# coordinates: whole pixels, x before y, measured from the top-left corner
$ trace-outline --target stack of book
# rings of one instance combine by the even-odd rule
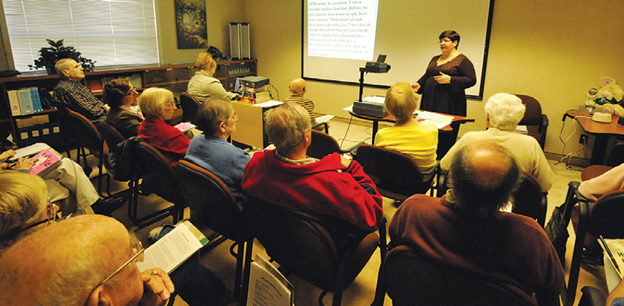
[[[39,112],[43,111],[43,106],[39,92],[38,87],[30,87],[17,90],[10,90],[7,92],[11,109],[12,116],[30,115]]]

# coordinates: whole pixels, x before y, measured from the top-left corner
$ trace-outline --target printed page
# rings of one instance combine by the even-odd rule
[[[13,162],[18,160],[20,157],[24,157],[34,155],[39,153],[46,149],[50,148],[49,144],[43,143],[36,143],[27,147],[15,150],[16,151],[16,155],[9,160],[9,162]]]
[[[293,293],[294,287],[269,261],[256,254],[256,258],[251,267],[249,283],[249,290],[247,302],[247,306],[289,306],[294,305],[294,300]]]
[[[319,123],[327,122],[335,117],[334,115],[325,115],[316,118],[316,122]]]
[[[610,293],[619,283],[623,277],[620,276],[624,267],[624,240],[620,239],[605,239],[609,250],[615,259],[615,263],[612,262],[610,257],[605,247],[599,242],[604,251],[605,274],[608,288]]]
[[[252,106],[257,107],[261,107],[263,108],[277,106],[283,104],[283,102],[278,101],[274,101],[273,100],[265,102],[261,103],[258,103]]]
[[[144,255],[145,258],[143,262],[137,262],[140,271],[158,267],[167,272],[170,273],[208,242],[207,238],[203,236],[199,230],[189,222],[186,221],[177,225],[176,228],[145,250]]]

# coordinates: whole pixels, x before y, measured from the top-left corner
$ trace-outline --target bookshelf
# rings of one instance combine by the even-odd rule
[[[82,81],[100,100],[103,93],[103,85],[109,80],[120,77],[128,78],[136,89],[140,91],[148,87],[159,87],[166,88],[174,92],[177,96],[182,92],[186,91],[188,82],[193,76],[197,70],[192,62],[185,64],[153,65],[136,66],[96,67],[95,72],[86,72]],[[43,91],[52,92],[61,78],[57,75],[49,75],[44,71],[33,71],[31,72],[24,72],[20,75],[6,78],[0,78],[0,138],[5,139],[9,134],[13,136],[13,141],[20,146],[19,135],[20,129],[32,122],[60,122],[60,117],[55,109],[48,109],[28,115],[12,116],[8,91],[31,87],[36,87]],[[233,90],[236,78],[246,76],[257,75],[257,59],[248,60],[218,61],[218,68],[213,77],[219,79],[227,90]]]

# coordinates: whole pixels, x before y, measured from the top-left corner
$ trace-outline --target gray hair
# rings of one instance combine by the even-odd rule
[[[231,102],[221,97],[214,97],[209,99],[200,106],[197,112],[197,123],[203,130],[206,135],[212,136],[216,135],[219,130],[220,123],[222,122],[226,123],[235,111]]]
[[[502,130],[514,130],[518,124],[522,119],[526,110],[526,106],[522,103],[521,99],[514,95],[506,93],[497,93],[489,98],[484,108],[486,114],[489,114],[489,118],[491,126]]]
[[[70,69],[74,67],[73,63],[78,63],[72,58],[64,58],[59,60],[55,63],[55,67],[56,73],[60,75],[61,77],[62,78],[67,79],[67,76],[64,75],[63,72],[64,69]]]
[[[266,112],[265,117],[266,126],[265,129],[270,141],[274,144],[278,151],[282,155],[291,153],[300,145],[306,130],[311,128],[311,120],[309,115],[305,109],[298,105],[291,103],[285,103],[277,107]]]
[[[462,147],[453,157],[449,171],[449,179],[454,203],[452,204],[459,212],[485,218],[497,215],[501,207],[507,204],[518,184],[520,179],[520,169],[513,155],[503,147],[495,143],[484,141],[478,141]],[[496,171],[475,168],[473,164],[474,153],[480,152],[491,152],[501,168]]]

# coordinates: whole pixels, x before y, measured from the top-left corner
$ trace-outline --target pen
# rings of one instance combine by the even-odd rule
[[[623,278],[618,265],[615,259],[607,245],[603,237],[600,235],[599,237],[601,242],[603,245],[610,259],[616,270],[616,271],[621,279]]]

